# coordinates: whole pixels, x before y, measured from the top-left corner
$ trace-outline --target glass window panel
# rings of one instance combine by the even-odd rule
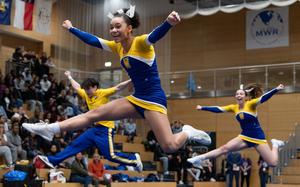
[[[265,71],[266,73],[265,67],[256,67],[254,68],[246,68],[241,70],[241,84],[244,84],[246,86],[247,84],[254,83],[260,84],[263,87],[261,88],[265,88],[266,87],[265,82]]]
[[[268,67],[268,85],[269,89],[278,86],[280,83],[284,84],[287,88],[289,88],[293,87],[293,66],[289,65],[287,66]]]
[[[239,70],[237,69],[233,70],[220,70],[216,71],[216,86],[217,92],[224,91],[235,91],[239,86]]]

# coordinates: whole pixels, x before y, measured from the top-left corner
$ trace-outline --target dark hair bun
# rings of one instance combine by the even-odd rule
[[[138,28],[140,24],[139,14],[138,14],[135,10],[134,15],[131,19],[130,17],[126,15],[126,12],[130,9],[126,8],[124,8],[122,9],[124,13],[120,13],[118,12],[114,13],[114,17],[122,17],[124,18],[126,23],[129,25],[131,25],[133,29]]]
[[[247,92],[247,95],[252,99],[260,97],[260,96],[264,94],[263,93],[262,86],[259,84],[255,83],[252,83],[248,84],[245,88],[245,90],[249,90],[249,92]]]

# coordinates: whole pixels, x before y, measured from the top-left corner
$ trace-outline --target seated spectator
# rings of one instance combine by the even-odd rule
[[[34,74],[38,75],[38,73],[40,69],[40,62],[38,57],[36,53],[34,51],[33,54],[35,56],[32,57],[31,70]]]
[[[33,84],[31,84],[31,86],[30,84],[24,93],[24,99],[27,103],[28,104],[28,108],[33,114],[35,111],[37,106],[39,112],[43,112],[43,106],[42,102],[38,100],[39,98],[38,94],[35,89],[35,85]]]
[[[4,129],[4,124],[0,123],[0,156],[4,156],[5,160],[7,166],[11,168],[13,167],[12,157],[11,152],[8,146],[7,137],[5,134]]]
[[[182,131],[182,122],[180,121],[174,121],[171,125],[171,129],[173,133],[174,134],[178,133]]]
[[[182,162],[183,164],[180,153],[182,152],[178,151],[172,154],[168,155],[169,163],[169,170],[172,171],[176,171],[177,173],[177,180],[178,184],[183,184],[182,177],[182,172],[181,172],[183,167]]]
[[[23,97],[23,93],[25,90],[25,82],[23,77],[22,74],[17,74],[17,75],[14,80],[14,89],[16,92],[18,98],[23,98],[22,95]]]
[[[203,175],[204,180],[214,182],[216,181],[214,177],[213,169],[213,165],[211,161],[209,159],[205,159],[207,160],[204,160],[202,165],[203,169],[203,173],[204,177]]]
[[[12,128],[11,132],[7,133],[8,145],[11,151],[12,155],[13,162],[17,162],[15,161],[26,159],[26,152],[22,147],[22,141],[20,136],[19,135],[19,126],[18,121],[14,121],[12,124]]]
[[[153,131],[151,130],[149,130],[147,134],[147,141],[145,142],[145,146],[146,150],[149,150],[153,152],[155,151],[158,144],[157,140]]]
[[[32,73],[36,74],[39,70],[39,64],[40,66],[39,59],[37,57],[36,53],[33,51],[28,51],[24,56],[25,60],[26,58],[28,62],[29,60],[29,64],[28,68],[30,68]]]
[[[39,66],[40,70],[39,75],[40,77],[45,74],[49,75],[47,74],[49,74],[49,67],[47,65],[48,58],[46,52],[42,52],[41,56],[40,57],[40,68]]]
[[[66,98],[69,103],[70,103],[72,108],[74,112],[74,115],[76,115],[80,114],[78,100],[77,93],[73,92],[73,90],[71,89],[67,91]]]
[[[24,108],[22,106],[20,107],[14,108],[14,113],[11,118],[11,119],[15,121],[16,119],[18,122],[18,124],[21,124],[29,119],[29,118],[25,112]],[[21,135],[23,135],[22,133]]]
[[[93,160],[89,162],[88,168],[89,172],[93,174],[93,181],[95,186],[98,187],[99,184],[103,184],[109,186],[110,186],[110,181],[106,180],[104,174],[105,174],[105,170],[104,166],[101,161],[100,159],[100,155],[96,153],[93,156]]]
[[[21,97],[20,99],[14,90],[11,92],[11,99],[10,106],[13,110],[13,108],[18,108],[23,106],[23,101]]]
[[[56,108],[57,107],[53,106],[53,109],[48,112],[50,113],[45,113],[44,118],[45,123],[49,123],[47,124],[52,123],[56,121],[57,121],[57,116],[55,110],[56,112]]]
[[[4,80],[5,85],[8,87],[14,86],[14,85],[13,81],[16,75],[16,74],[15,70],[11,70],[10,73],[5,75]]]
[[[73,138],[73,132],[69,131],[63,131],[62,134],[63,141],[66,147],[69,143],[71,143],[71,142]]]
[[[51,82],[51,87],[49,89],[49,97],[52,98],[57,98],[58,94],[59,94],[58,90],[58,86],[56,82]]]
[[[192,176],[195,181],[199,181],[200,179],[201,170],[198,168],[196,168],[192,166],[187,168],[187,172]]]
[[[42,79],[40,81],[41,90],[43,94],[45,100],[49,99],[50,98],[49,96],[49,92],[48,92],[51,86],[51,83],[48,79],[48,78],[47,74],[44,74]]]
[[[227,161],[226,155],[222,155],[221,158],[221,169],[219,173],[217,174],[216,175],[216,180],[219,181],[227,181],[225,180],[229,181],[229,177],[228,168],[229,164],[228,166]]]
[[[31,84],[33,80],[30,69],[29,68],[25,68],[24,71],[23,73],[22,71],[22,74],[24,81],[29,83],[30,84]]]
[[[4,80],[2,79],[0,79],[0,98],[2,98],[4,94],[4,92],[7,87],[5,84]]]
[[[147,134],[147,141],[143,144],[145,145],[145,149],[154,152],[154,160],[159,161],[162,163],[163,169],[163,173],[164,175],[168,175],[169,173],[169,158],[173,158],[167,154],[162,150],[157,141],[153,131],[151,129]]]
[[[11,130],[11,125],[10,120],[8,120],[7,116],[0,114],[0,123],[3,123],[4,125],[4,132],[6,135],[9,131],[10,128]],[[1,109],[1,105],[0,107]]]
[[[58,89],[58,93],[59,93],[63,90],[64,90],[68,87],[67,84],[66,80],[64,79],[60,81],[57,88]]]
[[[24,61],[23,51],[24,51],[23,47],[18,47],[14,50],[16,51],[12,54],[12,58],[14,62],[19,62]]]
[[[81,152],[80,152],[76,154],[75,159],[73,162],[71,166],[71,172],[70,181],[73,182],[78,182],[84,185],[84,187],[92,187],[92,176],[94,175],[87,170],[87,166],[84,163],[83,156]]]
[[[154,160],[158,160],[161,161],[163,168],[163,173],[164,175],[168,175],[169,173],[169,158],[167,154],[163,152],[163,151],[159,145],[158,143],[157,146],[157,147],[154,153],[155,153],[155,156],[153,157],[157,158]]]
[[[55,144],[57,148],[58,152],[60,152],[63,147],[64,149],[67,145],[67,144],[64,139],[61,135],[62,134],[59,133],[55,134],[53,140],[52,139],[52,144]]]
[[[43,116],[43,112],[42,114],[39,110],[35,110],[35,111],[31,117],[30,117],[28,121],[31,123],[36,123],[41,121],[44,120]]]
[[[23,145],[24,151],[25,149],[27,153],[27,157],[30,159],[33,159],[36,155],[41,154],[42,154],[40,150],[39,151],[40,145],[42,141],[39,137],[32,133],[30,133],[30,135],[26,137],[25,138],[22,145]]]
[[[123,135],[124,135],[124,120],[118,120],[116,121],[115,122],[116,130],[116,134]],[[84,111],[86,110],[82,107],[85,106],[81,104],[81,105],[80,111]],[[80,103],[80,100],[79,101]]]
[[[52,156],[56,155],[59,151],[57,145],[52,143],[50,148],[50,152],[48,152],[47,156]]]
[[[124,123],[124,135],[128,136],[128,137],[127,141],[129,142],[133,142],[134,136],[136,136],[136,125],[134,121],[132,120],[134,119],[128,119],[128,121]]]
[[[189,171],[188,170],[192,168],[192,164],[187,161],[188,158],[192,157],[193,151],[193,149],[191,145],[188,144],[184,146],[184,149],[180,149],[179,151],[181,152],[182,165],[183,175],[183,183],[187,184],[188,183],[188,179],[187,179]],[[194,170],[189,170],[191,171],[195,171],[196,173],[199,169],[197,171],[196,167]],[[197,179],[197,176],[195,180],[198,179],[199,181],[199,176]],[[199,174],[200,176],[200,173]]]
[[[8,88],[7,87],[4,91],[4,93],[3,98],[2,96],[0,103],[2,107],[3,105],[3,107],[8,118],[10,118],[12,114],[11,106],[12,106],[11,100],[12,97],[10,93],[10,89]]]

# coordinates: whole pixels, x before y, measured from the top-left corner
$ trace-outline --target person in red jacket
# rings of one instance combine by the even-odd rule
[[[88,166],[88,170],[93,176],[93,181],[95,186],[98,186],[100,184],[104,184],[108,186],[110,186],[110,174],[106,173],[106,171],[102,162],[101,163],[100,155],[97,153],[96,152],[93,156],[93,160],[89,162]]]

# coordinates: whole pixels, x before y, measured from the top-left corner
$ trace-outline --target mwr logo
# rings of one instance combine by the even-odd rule
[[[254,17],[251,23],[251,35],[259,44],[264,45],[269,45],[275,42],[280,38],[283,33],[284,27],[284,22],[282,16],[277,12],[273,10],[266,10],[259,13],[255,16]]]

